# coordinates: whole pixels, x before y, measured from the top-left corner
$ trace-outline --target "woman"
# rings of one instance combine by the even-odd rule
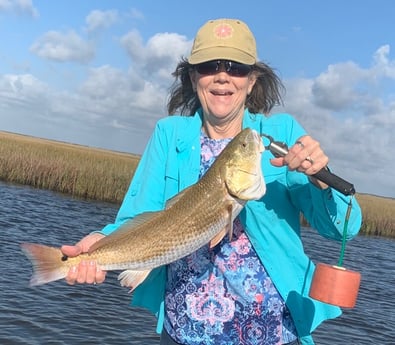
[[[132,304],[146,307],[157,315],[162,344],[314,344],[310,333],[323,321],[340,315],[340,309],[308,298],[314,266],[304,252],[300,236],[300,211],[305,215],[310,224],[324,236],[338,240],[342,237],[345,216],[349,199],[311,176],[327,165],[328,159],[317,141],[305,133],[302,127],[288,114],[267,115],[280,100],[282,84],[271,68],[257,60],[255,39],[246,24],[239,20],[220,19],[207,22],[197,33],[189,58],[180,62],[174,74],[176,81],[171,93],[168,105],[169,115],[178,112],[184,116],[171,116],[159,121],[142,157],[114,224],[107,225],[101,232],[88,235],[74,246],[63,246],[62,251],[70,257],[86,251],[92,243],[114,231],[125,221],[143,212],[163,209],[167,200],[195,182],[202,176],[229,141],[246,126],[287,143],[291,150],[284,158],[273,158],[267,150],[263,155],[262,166],[267,187],[266,195],[260,200],[249,202],[234,223],[234,233],[231,240],[226,238],[212,250],[205,247],[185,258],[155,270],[134,292]],[[97,267],[95,262],[84,262],[71,270],[66,279],[68,283],[102,283],[106,274]],[[348,227],[348,238],[355,236],[360,228],[361,214],[358,204],[354,202]]]

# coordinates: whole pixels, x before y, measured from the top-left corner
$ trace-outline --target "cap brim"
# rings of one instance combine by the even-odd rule
[[[243,51],[234,48],[228,47],[217,47],[211,48],[203,49],[199,51],[195,52],[187,59],[190,64],[197,64],[209,61],[216,60],[229,60],[249,65],[252,65],[256,63],[256,58],[253,56],[248,54]]]

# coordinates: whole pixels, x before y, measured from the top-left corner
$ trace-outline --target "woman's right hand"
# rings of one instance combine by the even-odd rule
[[[69,285],[73,285],[77,283],[82,284],[84,283],[89,284],[98,284],[102,283],[105,279],[106,271],[101,270],[97,265],[95,260],[90,261],[82,260],[78,266],[71,267],[65,279]],[[74,257],[79,255],[88,251],[92,244],[93,244],[105,236],[99,233],[93,233],[86,236],[73,246],[68,245],[64,245],[60,248],[63,254],[69,257]]]

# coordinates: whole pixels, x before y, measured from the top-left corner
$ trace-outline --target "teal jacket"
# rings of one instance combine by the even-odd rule
[[[301,173],[288,171],[287,167],[273,167],[268,160],[273,157],[269,151],[264,151],[262,158],[262,169],[267,187],[266,195],[261,200],[248,202],[239,216],[250,240],[276,287],[288,306],[303,344],[314,344],[310,334],[324,320],[339,316],[341,312],[340,308],[316,301],[308,297],[309,289],[315,266],[304,252],[300,236],[300,212],[302,212],[313,228],[327,238],[341,241],[346,211],[350,198],[330,189],[322,190],[309,183],[307,176]],[[106,226],[101,232],[106,235],[114,231],[125,221],[143,212],[160,210],[164,209],[166,201],[187,187],[197,182],[200,169],[200,136],[202,124],[202,115],[199,110],[194,116],[170,116],[159,120],[139,164],[114,223]],[[243,120],[243,128],[249,127],[292,146],[305,132],[292,116],[285,114],[280,114],[269,116],[250,114],[246,109]],[[166,273],[165,266],[152,270],[148,278],[134,291],[132,305],[145,307],[158,317],[158,333],[162,330],[164,311],[164,297]],[[361,209],[354,199],[348,226],[348,240],[358,233],[361,223]]]

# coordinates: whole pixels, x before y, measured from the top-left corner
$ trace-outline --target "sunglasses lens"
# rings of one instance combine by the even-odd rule
[[[207,75],[211,75],[215,74],[220,71],[222,66],[224,66],[225,70],[230,76],[241,77],[247,76],[252,70],[252,66],[231,61],[222,60],[214,61],[210,61],[195,65],[196,71],[200,74]]]
[[[235,62],[231,61],[229,61],[229,68],[227,64],[224,64],[227,66],[226,70],[230,76],[238,76],[243,77],[247,75],[251,72],[252,66]]]
[[[195,66],[196,71],[200,74],[207,75],[215,74],[218,70],[218,61],[210,61],[206,62],[196,65]]]

